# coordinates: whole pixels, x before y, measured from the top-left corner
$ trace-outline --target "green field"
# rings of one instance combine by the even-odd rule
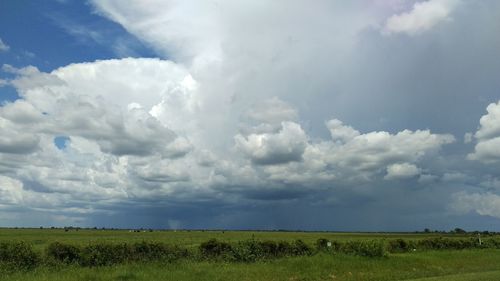
[[[474,280],[500,280],[500,249],[469,249],[465,250],[414,251],[405,253],[391,253],[388,257],[378,258],[339,254],[330,254],[318,253],[311,256],[289,257],[251,263],[226,262],[221,261],[182,260],[171,263],[133,263],[99,267],[83,267],[76,265],[40,266],[30,270],[1,272],[0,280],[143,280],[288,280],[418,280],[427,281],[442,280],[446,281],[455,280],[459,281]],[[402,238],[408,240],[444,236],[440,234],[356,233],[298,232],[197,231],[174,231],[132,232],[121,230],[72,230],[67,232],[59,229],[0,229],[0,242],[5,241],[19,240],[31,242],[37,251],[42,251],[53,241],[84,245],[99,242],[126,243],[145,241],[158,241],[195,249],[203,242],[211,238],[216,238],[221,241],[235,242],[249,239],[283,241],[301,239],[312,246],[320,238],[339,241]],[[457,238],[471,237],[466,235],[444,235],[449,238]]]
[[[394,239],[398,238],[409,239],[421,239],[427,237],[440,237],[459,238],[468,237],[467,235],[445,234],[433,233],[427,234],[401,233],[360,233],[316,232],[289,232],[267,231],[157,231],[131,232],[128,230],[91,230],[85,229],[65,231],[62,229],[0,229],[0,241],[8,241],[14,239],[26,241],[33,243],[37,248],[41,248],[54,241],[76,243],[87,243],[99,241],[118,242],[123,242],[151,240],[174,244],[189,247],[195,247],[211,238],[230,242],[250,239],[271,240],[275,241],[300,239],[311,244],[315,243],[317,239],[322,238],[341,241],[346,240],[371,239]]]

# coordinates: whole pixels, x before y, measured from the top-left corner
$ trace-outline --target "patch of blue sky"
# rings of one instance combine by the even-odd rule
[[[125,57],[157,57],[156,52],[128,33],[123,27],[96,14],[91,6],[86,1],[66,0],[41,1],[19,0],[1,0],[0,5],[0,37],[5,45],[9,46],[9,50],[0,52],[0,67],[6,63],[20,69],[29,65],[35,66],[42,71],[49,72],[55,69],[69,64]],[[16,75],[0,70],[0,100],[0,104],[14,101],[20,97],[12,86],[5,85],[5,81],[12,79]]]
[[[104,18],[95,13],[90,5],[85,1],[40,1],[18,0],[1,0],[0,5],[0,37],[10,48],[7,52],[0,52],[0,65],[9,64],[18,67],[33,65],[43,71],[49,71],[68,64],[106,59],[128,57],[157,57],[156,52],[128,33],[123,27]]]
[[[67,146],[70,141],[70,138],[67,136],[58,136],[54,138],[54,145],[60,150],[64,150]]]
[[[0,87],[0,105],[1,105],[7,102],[13,102],[18,99],[20,98],[18,94],[14,88],[10,86],[2,86],[4,87]]]

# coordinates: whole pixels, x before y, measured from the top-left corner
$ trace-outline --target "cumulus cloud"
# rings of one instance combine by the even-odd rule
[[[3,69],[17,76],[10,81],[22,98],[12,102],[4,102],[0,108],[0,126],[3,132],[0,136],[0,171],[5,177],[5,197],[8,189],[33,199],[29,202],[49,211],[57,206],[61,210],[79,205],[78,200],[90,200],[93,204],[68,212],[100,212],[98,207],[128,198],[153,198],[161,194],[165,195],[193,177],[207,177],[196,166],[188,168],[196,159],[182,160],[195,148],[189,138],[183,128],[174,133],[172,128],[179,129],[185,123],[179,115],[177,120],[167,118],[172,112],[160,114],[154,108],[185,110],[188,115],[190,110],[179,107],[192,97],[195,82],[186,70],[170,62],[157,59],[121,59],[69,65],[45,74],[34,67],[18,68],[6,65]],[[61,136],[68,139],[63,150],[54,145],[55,138]],[[18,201],[18,205],[25,205],[26,201]]]
[[[387,175],[383,178],[388,180],[397,179],[402,179],[414,177],[420,174],[421,170],[415,165],[407,163],[403,163],[399,164],[400,163],[396,164],[393,164],[387,167]]]
[[[453,200],[450,206],[454,211],[458,213],[462,213],[475,212],[481,215],[490,216],[500,218],[500,196],[496,194],[488,192],[484,193],[474,193],[460,192],[453,195]]]
[[[300,202],[308,212],[317,207],[321,214],[333,214],[332,205],[368,206],[361,213],[392,212],[401,197],[413,196],[422,191],[420,210],[427,209],[430,201],[436,201],[434,214],[441,213],[443,202],[450,199],[448,187],[474,183],[478,177],[462,178],[456,175],[473,173],[478,167],[466,162],[458,144],[440,149],[455,141],[453,134],[461,136],[474,129],[467,125],[472,116],[471,101],[489,100],[497,82],[498,65],[490,58],[497,50],[494,2],[475,2],[469,8],[453,14],[457,1],[341,1],[319,0],[313,5],[308,1],[277,1],[263,5],[257,1],[174,1],[104,0],[90,2],[98,14],[118,23],[164,59],[124,59],[77,63],[46,72],[31,66],[19,68],[4,64],[3,71],[10,73],[7,83],[17,89],[20,99],[0,105],[0,170],[4,205],[28,208],[34,206],[64,221],[80,219],[90,213],[124,213],[128,224],[137,209],[162,221],[192,221],[194,208],[202,209],[203,216],[214,216],[224,222],[229,206],[235,210],[282,205],[288,218],[289,205],[282,202]],[[468,157],[482,161],[496,159],[496,105],[493,105],[477,133],[467,139],[476,142],[476,151]],[[412,35],[427,31],[449,20],[454,17],[446,35],[414,37],[410,46],[406,37],[381,37],[379,25],[384,23],[383,34],[405,33]],[[400,188],[398,179],[411,186],[426,184],[426,190],[434,189],[432,196],[417,188]],[[463,42],[464,28],[469,28],[475,39]],[[280,227],[283,220],[276,219],[269,227]],[[59,139],[67,139],[64,148],[55,145]],[[72,217],[68,218],[54,209],[67,211]],[[201,227],[228,226],[206,223]],[[383,208],[372,204],[376,201],[383,202]],[[456,106],[448,107],[451,98]],[[455,63],[472,67],[459,67]]]
[[[235,136],[236,146],[239,149],[249,156],[254,163],[264,165],[269,165],[286,163],[294,161],[301,161],[307,141],[307,136],[300,126],[301,125],[291,122],[283,122],[281,125],[281,129],[278,133],[272,134],[267,133],[261,134],[252,134],[246,137],[239,135]]]
[[[153,115],[155,106],[178,108],[181,101],[171,102],[167,100],[181,92],[180,101],[191,87],[184,82],[190,75],[180,67],[175,66],[171,62],[154,59],[124,59],[72,65],[58,69],[50,73],[44,73],[32,68],[18,69],[6,68],[20,76],[11,82],[24,100],[8,103],[0,110],[5,118],[17,123],[22,123],[40,133],[50,133],[60,135],[84,137],[95,141],[103,152],[119,155],[151,155],[157,153],[174,157],[186,154],[189,149],[188,140],[176,139],[176,135],[170,128],[178,128],[182,126],[182,120],[177,123],[167,115],[161,120]]]
[[[22,202],[23,194],[22,183],[17,180],[4,176],[0,176],[0,205],[11,204],[17,204]]]
[[[5,52],[9,51],[10,47],[5,43],[3,42],[1,38],[0,39],[0,52]]]
[[[471,160],[477,160],[486,163],[498,162],[500,159],[500,150],[498,149],[500,144],[500,102],[489,104],[486,109],[488,114],[482,116],[480,120],[480,127],[474,135],[474,137],[477,141],[474,152],[469,154],[467,158]]]
[[[28,154],[34,152],[38,147],[40,140],[38,136],[33,134],[30,132],[26,132],[20,131],[16,125],[11,121],[0,116],[0,128],[2,128],[2,133],[0,136],[0,153],[24,154]]]
[[[30,103],[23,100],[17,100],[12,103],[7,103],[2,107],[0,109],[0,115],[14,123],[30,123],[39,121],[43,119],[43,114],[38,110]]]
[[[433,134],[428,131],[411,131],[405,130],[394,135],[387,132],[370,132],[363,134],[350,126],[345,125],[335,118],[326,123],[332,134],[332,140],[313,141],[309,139],[295,138],[296,140],[301,139],[306,143],[300,161],[285,161],[276,166],[265,166],[261,168],[271,181],[320,186],[326,183],[364,182],[379,179],[387,172],[385,179],[391,179],[417,176],[421,170],[416,165],[423,156],[437,152],[441,147],[454,141],[454,136]],[[250,139],[244,139],[239,136],[248,154],[256,152],[256,148],[269,148],[255,135]],[[291,151],[285,142],[273,142],[277,145],[282,145],[282,150]]]
[[[481,117],[480,121],[480,126],[478,130],[475,134],[475,137],[480,140],[491,139],[500,136],[500,100],[496,103],[492,103],[487,106],[486,110],[487,114]]]
[[[356,167],[360,170],[371,170],[380,168],[392,163],[403,162],[413,163],[428,153],[435,151],[443,145],[451,143],[455,140],[453,136],[445,134],[446,135],[433,134],[427,130],[423,131],[419,130],[415,131],[404,130],[396,134],[392,134],[383,131],[366,133],[355,136],[350,140],[342,144],[333,147],[333,154],[329,157],[337,159],[340,166]],[[352,132],[350,127],[336,130]]]
[[[349,141],[360,135],[360,132],[356,130],[349,126],[345,126],[340,120],[334,119],[327,122],[327,126],[330,131],[331,136],[334,141],[340,141],[344,143]]]
[[[415,35],[429,30],[440,23],[444,21],[450,20],[450,14],[454,8],[459,2],[458,0],[426,0],[428,1],[418,2],[414,4],[411,11],[396,15],[391,16],[386,22],[382,32],[384,34],[405,33],[409,35]]]

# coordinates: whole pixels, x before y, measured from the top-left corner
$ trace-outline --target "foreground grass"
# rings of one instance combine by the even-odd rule
[[[462,274],[457,274],[435,277],[423,278],[407,280],[405,281],[496,281],[500,280],[500,271],[494,271],[482,272]]]
[[[17,280],[26,280],[45,281],[54,280],[103,281],[166,280],[214,280],[265,281],[347,280],[370,280],[374,281],[395,280],[430,281],[439,280],[452,281],[481,280],[479,281],[500,280],[500,250],[466,250],[462,251],[431,251],[400,254],[394,254],[387,258],[371,258],[343,255],[331,255],[321,254],[310,257],[287,258],[270,261],[247,264],[239,263],[205,262],[184,261],[172,264],[136,264],[122,265],[110,267],[86,268],[75,266],[57,268],[49,267],[41,267],[32,271],[12,273],[4,273],[0,276],[0,280],[12,281]]]

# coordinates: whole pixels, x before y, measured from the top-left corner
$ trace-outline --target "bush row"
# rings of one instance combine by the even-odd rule
[[[435,237],[437,238],[429,238],[417,240],[411,240],[397,239],[388,241],[388,250],[394,253],[401,252],[405,252],[417,250],[443,250],[447,249],[454,250],[468,249],[481,248],[500,248],[500,240],[492,238],[488,239],[480,240],[477,238],[451,239],[449,238]]]
[[[74,263],[85,266],[100,266],[111,265],[130,262],[164,261],[169,262],[188,257],[189,253],[186,249],[162,243],[154,242],[147,242],[146,241],[131,244],[123,243],[119,244],[103,243],[90,244],[83,247],[55,242],[49,245],[46,252],[47,258],[55,261],[69,264]]]
[[[388,249],[387,244],[385,240],[358,240],[341,242],[337,241],[329,241],[326,239],[318,239],[316,245],[318,251],[356,255],[371,257],[386,257],[388,254]]]
[[[385,257],[390,253],[405,252],[417,250],[428,250],[490,248],[500,249],[500,239],[496,238],[483,239],[480,243],[478,239],[429,238],[417,240],[406,240],[402,239],[382,240],[330,241],[326,239],[317,239],[316,247],[312,247],[301,240],[291,242],[283,241],[269,241],[249,240],[232,243],[211,239],[201,244],[197,251],[188,251],[187,249],[158,242],[117,243],[95,243],[87,245],[75,245],[56,242],[50,244],[42,254],[33,250],[32,244],[24,242],[0,242],[0,268],[28,269],[35,267],[41,263],[50,264],[74,264],[84,266],[103,266],[131,262],[148,262],[152,261],[169,262],[188,258],[218,261],[249,262],[295,256],[306,256],[320,252],[349,254],[370,257]]]
[[[214,260],[224,260],[242,262],[253,262],[259,260],[269,259],[290,256],[303,256],[313,254],[314,249],[301,240],[297,240],[291,243],[284,241],[264,241],[252,240],[242,241],[235,244],[230,244],[225,242],[212,239],[199,245],[199,251],[203,259]]]

